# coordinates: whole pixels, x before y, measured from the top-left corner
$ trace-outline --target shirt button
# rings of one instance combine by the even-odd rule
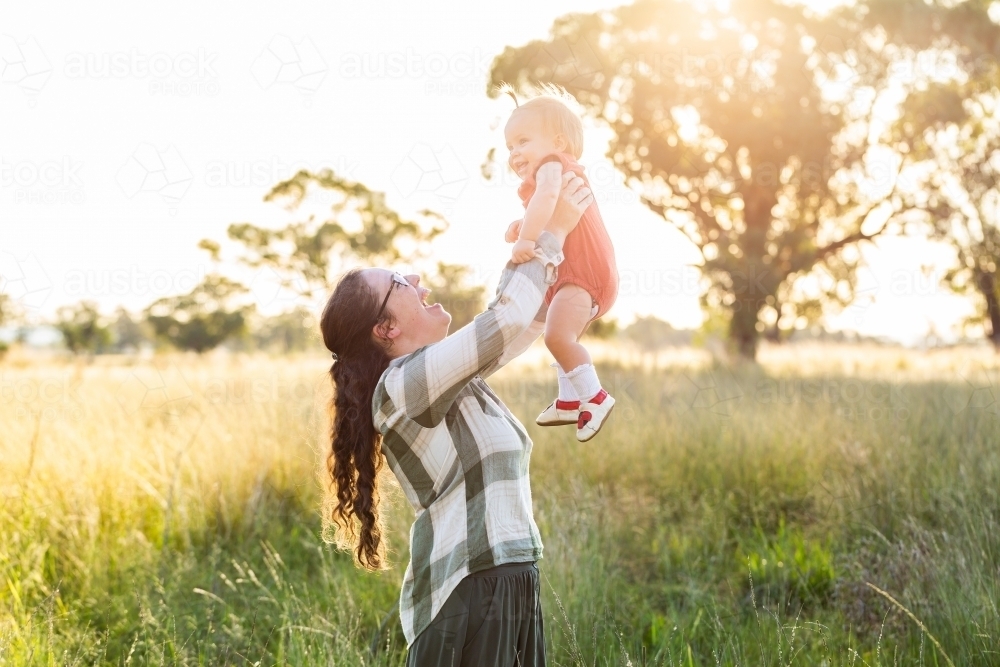
[[[509,302],[509,298],[505,295],[500,298],[499,302],[501,305],[505,305]]]

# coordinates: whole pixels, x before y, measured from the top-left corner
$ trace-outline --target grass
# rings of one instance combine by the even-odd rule
[[[666,364],[608,351],[599,370],[619,404],[603,435],[585,446],[575,442],[571,429],[538,429],[531,419],[551,398],[554,383],[538,360],[505,370],[491,383],[532,432],[532,476],[536,517],[546,546],[542,569],[549,660],[552,665],[992,665],[1000,663],[1000,397],[997,360],[986,350],[944,353],[818,347],[765,349],[760,365],[728,369],[697,353],[670,356]],[[0,665],[402,665],[406,649],[393,610],[405,564],[410,510],[388,480],[390,571],[364,573],[320,540],[320,465],[326,446],[328,383],[320,357],[169,356],[140,359],[99,358],[92,363],[27,359],[13,351],[0,367]]]

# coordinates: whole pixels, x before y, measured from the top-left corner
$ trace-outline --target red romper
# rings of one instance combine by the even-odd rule
[[[594,319],[603,316],[614,304],[618,292],[619,278],[612,244],[595,201],[584,212],[577,226],[567,237],[563,247],[564,261],[559,265],[557,280],[546,292],[545,300],[548,305],[558,290],[566,284],[573,284],[583,288],[589,293],[599,309]],[[556,161],[562,162],[563,173],[570,171],[583,178],[589,188],[589,182],[584,173],[584,169],[570,154],[558,153],[546,157],[539,165]],[[535,173],[522,182],[517,192],[526,208],[536,188]]]

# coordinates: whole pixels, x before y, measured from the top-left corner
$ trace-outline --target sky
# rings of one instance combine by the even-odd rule
[[[511,247],[502,241],[507,224],[522,215],[515,177],[506,170],[490,182],[479,171],[489,147],[500,147],[510,100],[489,100],[485,93],[490,64],[503,48],[546,36],[554,19],[568,12],[590,12],[619,4],[602,0],[511,1],[496,5],[442,0],[426,3],[180,2],[166,4],[104,3],[99,11],[82,3],[13,3],[5,8],[0,40],[3,75],[0,94],[0,288],[37,317],[50,317],[59,306],[92,299],[108,314],[120,305],[137,312],[158,298],[188,291],[216,267],[196,244],[202,239],[225,240],[228,224],[242,222],[279,226],[297,219],[279,205],[261,201],[272,185],[303,168],[325,168],[386,194],[387,204],[409,217],[425,207],[445,214],[451,226],[434,244],[434,258],[471,266],[473,279],[492,291]],[[583,159],[616,251],[623,286],[612,315],[625,324],[640,315],[655,315],[681,328],[700,324],[698,254],[682,235],[646,209],[604,156],[608,136],[601,127],[588,127]],[[946,337],[971,306],[938,285],[949,253],[918,239],[895,239],[867,252],[859,286],[863,298],[827,325],[916,344],[931,330]],[[295,303],[277,290],[269,272],[223,269],[247,284],[260,311],[274,313]]]

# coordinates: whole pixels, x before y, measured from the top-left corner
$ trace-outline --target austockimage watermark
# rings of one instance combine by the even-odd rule
[[[683,373],[682,378],[687,383],[677,388],[677,398],[673,401],[675,406],[689,411],[702,412],[725,418],[733,417],[746,392],[730,370],[719,368],[700,375]]]
[[[34,105],[34,99],[45,85],[51,75],[52,66],[35,37],[27,37],[20,40],[13,36],[0,33],[0,77],[3,83],[17,86],[30,97],[30,104]]]
[[[417,194],[432,195],[447,209],[451,207],[459,197],[469,181],[469,174],[451,146],[446,145],[437,150],[426,144],[417,143],[397,165],[390,175],[390,179],[402,197],[408,198]]]
[[[56,421],[80,421],[85,417],[86,411],[78,393],[79,379],[73,380],[69,374],[25,377],[0,373],[0,402],[13,407],[13,417],[18,420],[51,422]]]
[[[116,181],[126,197],[130,199],[142,193],[154,193],[159,195],[168,206],[171,214],[176,213],[176,206],[186,193],[193,180],[193,174],[175,146],[171,144],[161,150],[150,143],[144,142],[139,144],[133,153],[125,161],[116,173]]]
[[[195,393],[181,371],[174,364],[159,364],[141,360],[130,368],[127,375],[115,391],[115,399],[126,413],[131,415],[141,411],[152,411],[166,414],[182,412],[195,397]]]
[[[275,86],[291,86],[307,97],[305,104],[309,105],[309,97],[317,91],[326,77],[328,70],[326,61],[312,39],[306,36],[296,41],[285,35],[274,36],[253,61],[250,68],[252,76],[262,89],[267,90]]]
[[[943,81],[959,79],[966,73],[975,76],[995,71],[998,60],[994,54],[983,54],[964,62],[960,61],[954,52],[944,49],[928,49],[887,60],[880,53],[880,46],[866,43],[870,38],[862,35],[846,39],[839,35],[828,34],[812,40],[812,47],[802,69],[805,76],[814,77],[828,89],[851,90],[860,82],[883,73],[888,79],[907,84],[922,80]]]
[[[148,80],[148,91],[150,95],[185,97],[194,96],[216,96],[220,90],[219,76],[214,66],[219,54],[202,48],[187,52],[168,53],[164,52],[146,53],[133,46],[129,51],[111,52],[76,52],[68,54],[64,62],[63,73],[69,79],[116,80]]]
[[[13,160],[0,154],[0,189],[10,192],[13,203],[23,205],[36,205],[83,204],[85,200],[82,162],[68,155],[48,160]]]
[[[484,81],[488,80],[493,55],[479,49],[468,51],[443,52],[437,51],[426,52],[408,48],[401,51],[377,52],[349,52],[341,55],[337,72],[344,79],[407,79],[424,81],[424,92],[429,95],[441,95],[462,96],[482,93]]]
[[[203,182],[209,188],[270,188],[279,183],[291,178],[301,171],[306,171],[316,174],[329,170],[340,178],[355,180],[360,161],[343,156],[317,162],[303,160],[287,161],[280,156],[272,156],[251,160],[218,159],[206,162]]]
[[[21,308],[33,313],[41,308],[51,293],[53,285],[39,259],[33,253],[18,253],[0,249],[0,293],[11,299]]]
[[[581,162],[582,172],[590,188],[598,206],[617,204],[632,204],[639,201],[638,193],[626,185],[624,176],[611,161],[605,158]],[[504,148],[495,153],[491,153],[482,167],[489,174],[485,183],[486,187],[508,188],[514,197],[523,180],[508,166],[508,151]]]
[[[682,373],[680,378],[669,378],[663,388],[663,394],[668,404],[683,412],[698,412],[730,419],[739,411],[756,410],[764,406],[821,406],[842,421],[850,423],[882,421],[902,421],[911,418],[910,400],[902,383],[854,378],[765,377],[754,380],[739,380],[728,368],[718,368],[702,373]]]
[[[949,403],[952,410],[956,415],[964,413],[979,413],[988,415],[995,419],[1000,420],[1000,369],[981,366],[959,374],[961,390],[949,396]]]
[[[558,85],[566,87],[588,86],[596,75],[606,70],[606,65],[598,50],[585,39],[573,39],[562,37],[536,47],[528,59],[526,70],[534,72],[542,71],[546,73],[546,79]]]
[[[249,292],[252,297],[257,308],[264,312],[273,310],[277,308],[284,313],[296,308],[303,307],[311,310],[322,309],[324,294],[311,290],[301,275],[282,275],[270,267],[263,267],[256,272],[247,285]]]
[[[63,292],[67,295],[82,299],[111,296],[121,297],[134,295],[153,299],[191,291],[204,280],[210,271],[209,267],[201,266],[193,268],[173,270],[148,270],[136,265],[114,269],[94,269],[76,268],[65,271],[63,283]]]
[[[907,420],[911,415],[903,385],[885,381],[872,381],[856,378],[767,378],[756,381],[751,397],[757,405],[810,405],[825,404],[833,407],[836,415],[848,421]]]
[[[312,396],[313,388],[305,383],[288,381],[272,376],[245,378],[217,378],[210,380],[203,390],[203,396],[210,405],[255,405],[294,402],[299,403]]]

